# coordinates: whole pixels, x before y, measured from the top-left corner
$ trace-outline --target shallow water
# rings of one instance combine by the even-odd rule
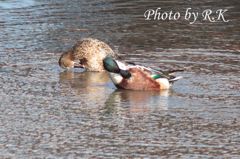
[[[0,125],[0,158],[142,158],[147,157],[152,158],[165,157],[180,158],[240,158],[240,85],[239,80],[240,68],[239,64],[240,58],[240,43],[239,2],[235,0],[223,1],[208,1],[200,2],[196,1],[180,2],[175,0],[167,1],[130,1],[107,0],[77,1],[43,1],[26,0],[22,1],[14,0],[2,1],[0,3]],[[98,38],[108,43],[128,61],[165,69],[171,69],[186,68],[185,72],[177,74],[185,77],[176,83],[171,90],[159,92],[149,92],[118,90],[113,86],[106,73],[100,73],[84,72],[80,70],[65,72],[59,68],[57,62],[61,52],[68,49],[80,38],[89,36]],[[171,9],[182,12],[189,6],[199,11],[209,8],[213,9],[224,8],[230,9],[226,16],[231,21],[227,23],[214,23],[199,21],[192,25],[183,20],[175,21],[144,21],[143,14],[146,9],[161,7],[167,10]]]

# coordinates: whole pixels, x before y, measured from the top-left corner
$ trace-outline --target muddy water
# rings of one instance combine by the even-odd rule
[[[240,158],[240,95],[239,90],[240,60],[239,49],[240,43],[239,2],[235,0],[223,1],[193,1],[181,2],[173,0],[169,1],[127,1],[107,0],[77,1],[55,1],[13,0],[5,1],[1,0],[0,5],[0,120],[0,158],[142,158],[147,157],[154,158],[165,157],[180,158]],[[106,73],[92,73],[79,70],[65,72],[58,67],[57,62],[61,52],[71,47],[78,39],[89,36],[97,38],[107,42],[127,60],[135,63],[170,69],[186,68],[185,73],[178,73],[185,78],[177,82],[170,91],[148,92],[118,90],[113,86]],[[191,7],[200,12],[205,9],[229,9],[225,17],[230,20],[227,24],[222,22],[212,23],[205,21],[198,21],[192,25],[182,19],[175,21],[145,21],[143,15],[146,9],[161,7],[166,11],[173,10],[183,13],[187,7]]]

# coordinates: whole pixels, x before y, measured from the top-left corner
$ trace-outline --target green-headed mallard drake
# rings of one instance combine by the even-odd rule
[[[105,43],[99,40],[91,38],[84,38],[75,44],[71,49],[67,51],[62,54],[59,60],[59,65],[63,68],[69,69],[74,68],[84,68],[88,71],[104,71],[103,63],[103,59],[107,56],[117,57],[115,56],[117,56],[115,52]]]
[[[172,73],[177,71],[181,71],[183,70],[178,70],[167,72],[165,72],[157,70],[143,66],[131,64],[124,63],[114,59],[111,57],[105,57],[103,61],[104,68],[109,72],[110,77],[117,88],[133,90],[164,90],[169,89],[173,82],[177,81],[179,79],[183,77],[176,77],[172,75]]]

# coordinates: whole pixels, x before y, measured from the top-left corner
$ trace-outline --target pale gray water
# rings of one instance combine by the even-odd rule
[[[121,1],[115,0],[66,1],[56,1],[13,0],[5,1],[1,0],[0,5],[0,119],[0,158],[160,158],[240,158],[240,95],[239,91],[240,59],[240,33],[240,6],[238,0],[218,1],[194,1],[180,2],[175,0],[167,1]],[[149,92],[118,90],[113,86],[106,73],[86,73],[81,70],[72,72],[65,72],[59,68],[57,62],[61,52],[68,49],[80,38],[89,36],[97,38],[107,42],[127,60],[140,64],[175,69],[185,67],[189,68],[183,73],[178,73],[185,78],[175,83],[171,90],[159,92]],[[163,7],[167,10],[172,9],[181,11],[188,6],[200,11],[207,8],[215,9],[220,8],[226,8],[230,10],[226,16],[231,21],[227,23],[212,23],[199,21],[195,24],[191,25],[181,20],[175,22],[159,21],[145,21],[143,17],[144,11],[149,8]]]

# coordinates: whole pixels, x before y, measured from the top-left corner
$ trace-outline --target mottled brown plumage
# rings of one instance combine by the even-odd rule
[[[61,66],[63,68],[65,68],[70,69],[74,67],[74,57],[72,53],[72,49],[69,50],[65,52],[60,56],[59,61],[58,60],[59,66]]]
[[[85,70],[92,71],[104,71],[103,63],[103,59],[107,56],[117,57],[115,56],[117,56],[115,52],[105,43],[99,40],[91,38],[85,38],[78,42],[68,51],[62,54],[59,60],[59,65],[64,68],[81,67],[83,67],[87,69]],[[73,63],[71,62],[76,61],[78,62]]]

